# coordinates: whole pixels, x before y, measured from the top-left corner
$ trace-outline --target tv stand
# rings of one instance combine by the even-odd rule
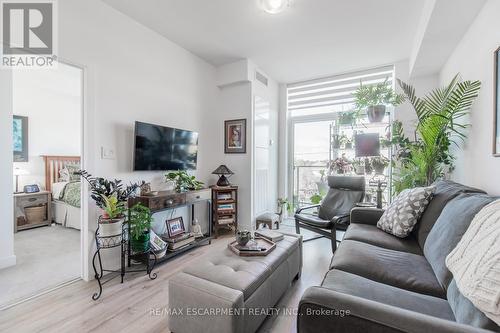
[[[157,258],[157,264],[165,262],[174,257],[201,245],[211,244],[212,234],[212,210],[211,189],[203,189],[199,190],[183,192],[169,191],[160,191],[156,196],[140,196],[129,199],[128,205],[131,207],[138,203],[140,203],[151,210],[152,214],[176,208],[187,207],[190,209],[190,217],[189,226],[191,226],[195,217],[195,205],[200,204],[206,204],[207,206],[208,217],[207,222],[208,226],[207,231],[203,237],[197,238],[195,242],[176,251],[172,252],[168,252],[161,258]],[[131,263],[131,259],[128,255],[127,263],[130,268]],[[128,242],[128,249],[130,254],[130,242]]]

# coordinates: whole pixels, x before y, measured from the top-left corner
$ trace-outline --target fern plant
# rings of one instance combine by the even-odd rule
[[[427,186],[431,184],[438,178],[443,176],[447,170],[453,170],[454,157],[449,148],[453,145],[459,147],[466,138],[466,130],[469,125],[463,118],[469,114],[471,106],[478,95],[481,85],[480,81],[466,81],[460,82],[460,76],[458,73],[446,87],[435,89],[423,98],[416,97],[415,88],[399,79],[398,82],[406,98],[414,108],[418,119],[416,130],[415,141],[410,141],[400,133],[399,142],[406,153],[400,157],[396,166],[396,172],[394,184],[396,194],[407,188],[418,186]]]

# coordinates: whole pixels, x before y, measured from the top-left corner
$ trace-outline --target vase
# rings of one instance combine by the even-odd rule
[[[246,230],[240,231],[238,230],[236,234],[236,238],[237,242],[240,246],[244,246],[250,241],[252,237],[251,232]]]
[[[374,123],[382,121],[385,115],[386,110],[386,106],[384,105],[376,105],[372,106],[369,106],[366,111],[370,123]]]

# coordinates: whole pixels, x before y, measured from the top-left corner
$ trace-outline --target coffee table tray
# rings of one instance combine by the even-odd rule
[[[254,237],[254,241],[258,243],[256,244],[261,247],[262,247],[267,249],[263,251],[240,251],[239,246],[236,240],[228,244],[228,248],[236,254],[240,256],[246,257],[255,256],[266,256],[270,253],[276,248],[276,244],[273,242],[264,238],[258,237]]]

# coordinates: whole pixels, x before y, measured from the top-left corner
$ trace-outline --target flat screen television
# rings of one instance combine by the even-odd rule
[[[357,158],[362,157],[380,156],[380,139],[379,134],[375,133],[370,133],[366,134],[359,134],[355,135],[355,155]]]
[[[179,170],[192,170],[196,169],[197,163],[198,141],[198,133],[190,131],[151,124],[135,121],[134,164],[134,171],[156,171]]]

